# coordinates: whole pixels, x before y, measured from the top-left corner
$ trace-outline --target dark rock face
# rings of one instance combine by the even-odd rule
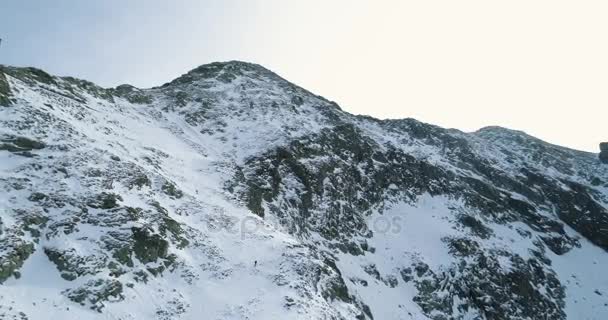
[[[465,250],[469,258],[463,261],[454,269],[439,273],[433,271],[423,264],[417,266],[417,272],[412,278],[420,293],[413,299],[421,306],[425,313],[437,315],[434,319],[450,319],[453,310],[478,310],[481,319],[533,319],[540,314],[544,315],[543,319],[564,319],[565,315],[563,311],[565,292],[554,272],[546,269],[543,263],[534,258],[526,260],[519,256],[503,252],[485,253],[481,251],[473,252],[469,248]],[[514,267],[509,271],[503,271],[499,266],[498,259],[508,259]]]
[[[142,90],[134,87],[130,85],[121,85],[110,91],[115,95],[126,99],[130,102],[136,104],[147,104],[152,103],[151,97],[142,92]]]
[[[602,163],[608,164],[608,142],[602,142],[604,143],[600,143],[600,151],[599,158]]]
[[[6,107],[10,106],[11,102],[10,98],[11,96],[11,92],[10,87],[7,80],[2,68],[0,65],[0,107]]]
[[[389,147],[384,150],[375,142],[362,134],[360,130],[350,124],[343,125],[274,150],[259,158],[250,159],[244,169],[246,192],[243,196],[251,211],[263,217],[266,213],[263,207],[263,202],[272,203],[268,207],[272,214],[278,217],[285,227],[297,234],[306,234],[312,231],[320,232],[327,239],[341,238],[346,240],[366,229],[364,218],[371,209],[381,208],[383,201],[393,197],[412,199],[423,193],[440,194],[447,192],[451,174],[426,162],[420,161],[395,148]],[[295,179],[302,188],[298,190],[285,190],[285,180]],[[299,197],[288,199],[284,194],[292,191]],[[330,205],[320,210],[322,204]],[[304,163],[316,163],[312,167]],[[393,184],[393,191],[387,190]]]
[[[45,148],[45,144],[41,142],[37,141],[24,137],[10,137],[12,136],[4,137],[0,136],[0,151],[5,150],[22,156],[31,157],[36,156],[30,151],[43,149]]]

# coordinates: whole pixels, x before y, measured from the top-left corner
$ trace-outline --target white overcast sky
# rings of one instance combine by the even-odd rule
[[[235,59],[259,63],[297,84],[337,102],[347,111],[382,118],[414,118],[441,126],[473,131],[488,125],[498,125],[525,131],[550,142],[588,151],[597,151],[599,142],[608,139],[608,1],[488,1],[402,1],[274,0],[210,1],[110,0],[100,1],[60,0],[50,1],[0,0],[1,64],[40,67],[54,74],[81,77],[107,87],[128,83],[141,87],[160,85],[201,64]]]

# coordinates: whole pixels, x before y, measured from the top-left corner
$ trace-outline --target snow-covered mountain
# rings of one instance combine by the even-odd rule
[[[34,68],[0,66],[0,319],[456,319],[608,319],[608,167],[595,155],[552,145],[520,132],[492,126],[470,134],[410,120],[382,120],[349,114],[334,103],[304,90],[259,65],[235,61],[203,65],[160,87],[142,90],[125,84],[108,90],[83,80],[53,76]]]

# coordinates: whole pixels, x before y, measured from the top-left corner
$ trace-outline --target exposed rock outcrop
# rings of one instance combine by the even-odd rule
[[[608,142],[602,142],[604,143],[600,143],[600,152],[599,157],[600,161],[606,164],[608,164]]]

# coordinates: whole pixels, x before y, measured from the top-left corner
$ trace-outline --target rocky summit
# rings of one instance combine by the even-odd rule
[[[0,66],[0,319],[404,319],[462,320],[467,319],[608,319],[608,168],[595,155],[550,144],[518,131],[492,126],[470,133],[442,128],[411,119],[383,120],[346,113],[335,103],[295,85],[259,65],[235,61],[203,65],[162,86],[143,90],[126,84],[108,90],[86,80],[54,76],[35,68]]]

